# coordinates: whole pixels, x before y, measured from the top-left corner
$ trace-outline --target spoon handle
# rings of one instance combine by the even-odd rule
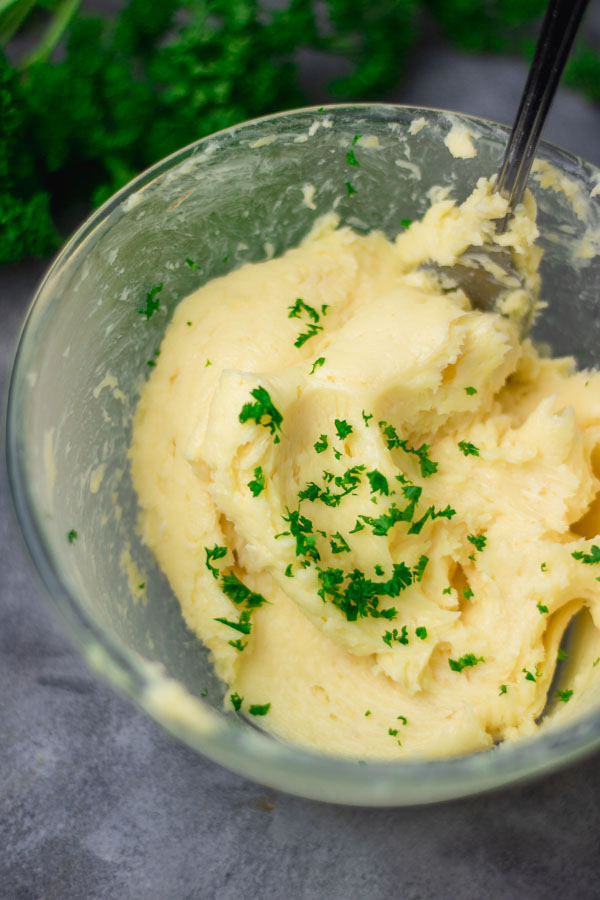
[[[575,36],[589,0],[550,0],[536,47],[535,54],[498,177],[496,188],[509,202],[509,214],[522,199],[539,140]]]

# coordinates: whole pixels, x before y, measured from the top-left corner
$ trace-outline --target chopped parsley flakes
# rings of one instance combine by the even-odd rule
[[[541,601],[538,601],[536,605],[538,610],[541,614],[547,614],[549,613],[549,609],[547,605],[541,603]]]
[[[437,472],[438,463],[430,459],[429,454],[429,445],[423,443],[419,448],[415,448],[409,445],[407,440],[400,439],[395,428],[384,420],[378,422],[387,444],[388,449],[401,448],[405,453],[414,455],[418,458],[421,474],[423,478],[427,478]]]
[[[469,534],[466,539],[474,546],[477,551],[483,551],[486,545],[487,541],[487,537],[483,534],[477,535]]]
[[[422,578],[429,561],[429,558],[425,555],[421,555],[417,563],[413,569],[413,582],[420,582]],[[426,629],[425,631],[425,637],[426,635]]]
[[[237,692],[230,695],[230,699],[232,704],[235,711],[240,711],[241,707],[244,697],[241,697]]]
[[[311,369],[310,374],[314,374],[317,368],[323,366],[325,362],[326,361],[324,357],[318,357],[314,362]]]
[[[285,573],[284,573],[286,577],[293,577],[292,565],[291,563],[286,566]]]
[[[293,305],[289,306],[288,318],[308,318],[307,331],[299,334],[294,343],[297,348],[302,347],[308,340],[316,335],[319,331],[323,330],[323,326],[319,324],[322,315],[326,315],[328,305],[323,305],[320,313],[312,306],[305,302],[302,298],[298,298]],[[313,373],[316,366],[316,362],[313,368]],[[325,362],[324,358],[320,358]]]
[[[264,387],[257,387],[251,391],[251,395],[256,402],[253,403],[249,402],[244,405],[239,415],[239,422],[244,423],[250,420],[254,420],[257,424],[269,429],[274,438],[274,443],[279,443],[280,438],[277,432],[280,431],[283,417],[279,411],[274,405],[268,392]]]
[[[247,642],[243,642],[239,639],[235,641],[232,640],[228,641],[228,644],[240,652],[244,650],[247,645]]]
[[[565,660],[568,658],[568,654],[563,648],[559,647],[557,653],[557,660]]]
[[[351,149],[346,155],[346,160],[347,164],[356,167],[360,167],[360,163],[358,161],[355,156],[354,150]]]
[[[473,667],[479,663],[485,661],[483,657],[477,657],[472,653],[466,653],[457,660],[449,658],[448,663],[451,670],[460,673],[466,668]]]
[[[458,442],[458,446],[462,453],[466,456],[472,455],[473,456],[479,456],[480,452],[478,448],[473,444],[465,441]]]
[[[269,711],[271,706],[271,702],[264,704],[254,704],[250,705],[248,710],[250,715],[257,716],[262,716],[266,715]]]
[[[328,445],[328,440],[327,435],[321,433],[319,440],[313,445],[316,452],[321,453],[327,449]]]
[[[525,675],[525,679],[535,683],[540,674],[536,665],[535,670],[535,674],[529,670],[525,668],[522,669],[522,671]]]
[[[333,554],[338,554],[350,551],[350,547],[345,539],[339,531],[331,535],[330,543],[331,549]]]
[[[399,643],[403,645],[408,645],[409,642],[407,630],[407,626],[402,626],[400,634],[396,628],[391,631],[386,631],[382,639],[384,643],[391,647],[393,643]]]
[[[77,539],[78,537],[78,533],[75,529],[71,529],[67,534],[67,537],[69,544],[73,544]]]
[[[351,195],[356,193],[356,190],[349,181],[346,181],[345,184],[347,190],[348,196],[352,196]]]
[[[377,492],[383,495],[389,495],[389,487],[387,479],[382,473],[376,469],[366,474],[370,484],[371,492],[375,493]]]
[[[352,146],[355,146],[362,136],[362,134],[355,134],[352,141]]]
[[[188,266],[193,270],[198,270],[201,268],[190,258],[186,258],[185,261]]]
[[[227,552],[227,547],[216,544],[213,548],[205,547],[206,559],[206,566],[213,575],[216,580],[219,577],[220,573],[218,569],[211,565],[211,561],[215,561],[226,556]]]
[[[415,633],[417,637],[421,640],[425,640],[427,637],[427,628],[423,626],[420,626],[415,629]]]
[[[547,563],[546,562],[542,562],[540,568],[542,572],[546,572],[548,569]]]
[[[576,560],[580,560],[583,564],[592,565],[600,563],[600,548],[596,545],[592,545],[591,549],[591,553],[586,553],[583,551],[574,551],[571,556]]]
[[[464,389],[467,395],[471,396],[478,393],[478,392],[476,388],[472,386],[468,386]]]
[[[499,688],[499,695],[502,695],[507,693],[507,685],[505,684],[501,684]]]
[[[345,420],[335,419],[334,423],[338,437],[342,440],[351,434],[354,428]]]
[[[144,309],[138,310],[138,314],[145,316],[147,322],[152,316],[152,315],[160,309],[160,300],[158,296],[163,288],[163,283],[153,286],[146,296],[146,305]]]
[[[366,414],[364,410],[363,409],[361,414],[366,427],[369,427],[369,420],[373,418],[373,414]]]
[[[567,703],[571,698],[573,694],[573,689],[567,689],[565,690],[556,690],[555,694],[555,698],[562,702]]]
[[[413,221],[412,219],[404,218],[400,220],[401,227],[402,227],[406,229],[410,227],[412,225]]]
[[[248,486],[254,497],[258,496],[263,490],[265,486],[265,478],[261,466],[254,468],[254,479],[248,482]]]

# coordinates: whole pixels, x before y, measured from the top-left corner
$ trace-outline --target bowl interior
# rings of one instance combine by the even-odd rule
[[[236,267],[280,254],[300,241],[318,217],[334,209],[344,223],[363,233],[377,227],[393,238],[405,220],[422,216],[436,187],[449,187],[458,200],[468,196],[478,177],[497,170],[508,131],[495,124],[436,111],[386,106],[358,106],[299,111],[246,124],[194,144],[142,175],[89,220],[56,261],[42,285],[24,331],[13,376],[9,408],[9,469],[17,508],[32,554],[55,600],[66,615],[78,616],[77,636],[92,657],[97,647],[109,648],[110,677],[139,698],[147,676],[145,661],[158,663],[191,694],[219,710],[218,719],[185,723],[185,736],[196,746],[218,756],[206,733],[222,731],[233,755],[227,764],[261,778],[259,758],[251,772],[236,753],[288,754],[288,764],[298,766],[311,755],[254,733],[246,722],[220,712],[224,688],[213,675],[207,652],[184,624],[177,602],[151,554],[140,541],[136,527],[137,505],[130,481],[127,453],[138,395],[177,301],[205,282]],[[572,353],[583,366],[600,363],[599,270],[598,258],[585,258],[584,243],[598,227],[598,205],[587,201],[599,175],[593,167],[555,148],[544,147],[540,154],[568,176],[571,187],[543,186],[533,177],[545,256],[541,268],[548,309],[534,331],[535,338],[549,343],[555,354]],[[408,788],[404,776],[390,775],[396,792],[386,802],[428,800],[476,789],[468,780],[452,789],[436,787],[437,774],[448,762],[427,764],[429,787]],[[360,787],[323,790],[330,799],[377,802],[373,771],[368,778],[355,766],[350,783]],[[464,122],[473,133],[478,154],[472,159],[453,159],[443,139],[455,122]],[[160,284],[161,309],[148,320],[142,313],[148,292]],[[347,164],[346,157],[356,134],[362,135],[360,168]],[[486,786],[502,780],[490,761]],[[174,728],[166,711],[153,713]],[[572,736],[561,747],[573,753]],[[555,750],[545,747],[550,759],[559,758]],[[302,787],[297,790],[318,795],[317,789]],[[270,776],[280,787],[283,776]]]

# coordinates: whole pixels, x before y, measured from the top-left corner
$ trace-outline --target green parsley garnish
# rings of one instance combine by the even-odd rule
[[[375,493],[377,492],[383,495],[389,495],[389,487],[387,479],[382,473],[376,469],[366,474],[370,484],[371,492]]]
[[[542,572],[546,572],[548,569],[547,563],[546,562],[542,562],[540,567]]]
[[[319,331],[323,330],[323,326],[318,324],[322,315],[326,315],[327,305],[321,306],[321,314],[313,307],[305,302],[302,298],[298,298],[289,308],[288,318],[301,318],[305,313],[311,321],[308,324],[307,331],[299,334],[294,344],[297,348],[302,347],[310,338],[316,335]]]
[[[425,555],[421,555],[417,563],[413,569],[413,582],[420,582],[422,578],[429,561],[429,558]]]
[[[328,440],[327,435],[321,433],[319,440],[313,445],[316,452],[321,453],[327,449],[328,445]]]
[[[450,595],[452,592],[452,587],[449,585],[447,588],[443,589],[442,594],[446,594]]]
[[[241,639],[235,641],[229,640],[228,644],[240,652],[244,650],[247,645],[247,642],[243,643]]]
[[[250,705],[249,710],[250,715],[257,716],[262,716],[266,715],[269,711],[272,703],[267,703],[265,704],[254,704]]]
[[[326,360],[324,357],[318,357],[313,364],[311,369],[310,374],[314,374],[317,368],[323,366]]]
[[[390,727],[388,730],[388,735],[395,737],[398,735],[399,731],[400,730],[396,729]]]
[[[571,554],[574,559],[582,561],[583,564],[591,565],[600,563],[600,548],[596,545],[592,545],[590,554],[586,553],[583,551],[575,551]]]
[[[559,647],[557,653],[557,660],[565,660],[568,658],[568,654],[563,648]]]
[[[355,134],[352,141],[352,146],[355,146],[362,136],[362,134]]]
[[[348,196],[352,196],[351,195],[356,193],[356,190],[349,181],[346,181],[345,184],[347,190]]]
[[[535,675],[529,670],[523,667],[522,671],[525,675],[526,680],[530,681],[535,683],[540,674],[536,665],[535,671]]]
[[[472,653],[466,653],[457,660],[448,658],[449,668],[453,671],[461,673],[465,668],[474,666],[481,662],[485,661],[483,657],[477,657]]]
[[[324,330],[322,326],[309,323],[306,332],[301,332],[295,340],[294,344],[297,348],[301,348],[308,340],[316,335],[319,331]]]
[[[403,725],[407,725],[408,723],[408,721],[406,717],[402,715],[398,715],[400,716],[397,716],[397,720],[401,721]]]
[[[338,437],[342,440],[352,433],[353,427],[345,420],[335,419],[334,423]]]
[[[415,633],[417,637],[421,640],[425,640],[427,637],[427,628],[423,626],[420,626],[415,629]]]
[[[146,308],[138,310],[138,314],[145,316],[147,321],[152,317],[153,313],[160,309],[160,300],[157,295],[163,290],[163,283],[153,286],[146,296]]]
[[[257,608],[268,602],[264,596],[256,592],[251,591],[233,572],[222,576],[221,585],[222,591],[231,601],[237,605],[244,603],[246,611]]]
[[[596,667],[600,662],[600,657],[599,657],[592,663],[593,667]]]
[[[304,312],[316,323],[320,321],[320,316],[317,310],[313,307],[305,302],[302,298],[298,298],[293,305],[289,306],[288,318],[300,318]]]
[[[188,266],[193,270],[198,270],[201,268],[190,258],[186,258],[185,261]]]
[[[365,527],[363,523],[362,524],[358,518],[354,527],[349,533],[352,534],[356,533],[362,530],[364,530]]]
[[[330,544],[333,554],[339,554],[345,552],[350,552],[350,547],[345,539],[339,531],[331,535]]]
[[[241,707],[244,697],[241,697],[237,692],[230,695],[230,699],[235,711],[240,711]]]
[[[564,690],[555,690],[555,698],[565,703],[569,701],[573,694],[573,689],[568,689]]]
[[[226,556],[227,552],[227,547],[216,544],[213,548],[205,547],[206,559],[206,566],[213,575],[216,580],[219,577],[220,573],[218,569],[210,564],[211,560],[215,561]]]
[[[470,396],[478,393],[477,389],[475,387],[471,386],[467,386],[464,390]]]
[[[412,583],[412,574],[404,563],[394,564],[392,578],[379,582],[366,578],[362,571],[355,569],[348,574],[337,568],[318,569],[318,578],[321,586],[318,592],[324,602],[327,598],[342,611],[348,621],[355,621],[360,617],[384,618],[390,620],[396,617],[397,611],[394,607],[379,609],[379,596],[396,597]]]
[[[366,710],[364,714],[366,718],[372,714],[371,710]]]
[[[536,605],[538,610],[541,614],[548,614],[549,610],[548,606],[544,604],[541,603],[541,601],[538,601]]]
[[[191,321],[187,321],[186,324],[187,326],[191,326],[192,324],[192,322]]]
[[[400,634],[396,628],[391,631],[386,631],[382,639],[384,643],[391,647],[393,643],[399,643],[403,645],[408,645],[409,642],[407,630],[407,626],[402,626]]]
[[[154,367],[156,366],[156,362],[153,360],[149,360],[148,359],[147,364],[150,367]]]
[[[415,448],[409,445],[407,440],[399,438],[395,428],[383,420],[378,423],[387,443],[388,449],[401,448],[405,453],[417,456],[422,477],[427,478],[437,472],[437,463],[429,458],[429,445],[423,443],[419,448]]]
[[[283,532],[282,535],[289,534],[296,538],[296,556],[304,556],[316,562],[320,560],[320,554],[316,545],[316,536],[313,532],[313,528],[312,521],[300,514],[299,510],[293,511],[287,511],[288,515],[282,517],[284,521],[289,522],[290,528],[289,532]]]
[[[254,420],[257,424],[269,429],[270,433],[274,436],[274,443],[279,443],[280,438],[276,432],[279,431],[284,418],[274,405],[269,394],[264,387],[257,387],[251,391],[251,396],[255,399],[254,403],[249,402],[244,405],[239,415],[239,422],[244,423],[250,420]]]
[[[412,524],[408,531],[408,534],[419,534],[421,531],[428,518],[435,519],[440,517],[450,519],[456,514],[456,511],[448,505],[442,510],[436,511],[434,507],[430,506],[422,517],[417,521],[412,523]]]
[[[479,551],[483,551],[486,545],[487,541],[487,537],[482,534],[476,536],[471,534],[467,536],[467,540]]]
[[[384,575],[384,569],[382,565],[380,564],[375,564],[374,567],[375,574],[376,574],[380,577]]]
[[[404,218],[400,220],[401,227],[402,227],[406,229],[410,227],[412,225],[413,221],[412,219]]]
[[[350,150],[346,155],[346,160],[347,164],[356,167],[360,167],[360,163],[358,161],[355,156],[354,150]]]
[[[77,539],[78,537],[78,533],[75,529],[71,529],[67,534],[67,537],[69,544],[73,544]]]
[[[463,589],[462,593],[465,600],[471,599],[475,595],[469,585],[468,587],[463,588]]]
[[[505,684],[501,684],[499,690],[499,695],[502,695],[507,693],[507,685]]]
[[[465,441],[458,442],[458,446],[462,453],[466,456],[472,455],[473,456],[479,456],[480,452],[478,448],[473,444]]]
[[[250,481],[247,485],[254,497],[258,496],[263,490],[265,486],[265,477],[262,470],[262,467],[259,466],[254,469],[254,479]]]
[[[233,622],[224,617],[215,618],[216,621],[225,625],[246,635],[250,634],[252,628],[252,624],[246,615],[245,619],[241,617],[238,622]]]
[[[205,367],[208,367],[213,365],[213,363],[208,359],[207,358],[205,365]]]
[[[373,414],[366,414],[364,410],[363,409],[361,414],[366,427],[369,427],[369,420],[373,418]]]
[[[293,577],[292,565],[291,563],[286,566],[285,573],[284,573],[286,577]]]
[[[138,590],[142,591],[143,590],[144,590],[146,586],[144,581],[138,585]]]

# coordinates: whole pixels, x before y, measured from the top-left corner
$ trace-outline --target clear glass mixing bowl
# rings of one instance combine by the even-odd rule
[[[448,186],[459,200],[469,194],[477,178],[497,170],[508,133],[503,125],[439,111],[387,105],[355,105],[293,111],[242,124],[189,146],[146,171],[103,206],[78,231],[52,265],[38,291],[23,330],[12,375],[7,410],[7,467],[16,510],[30,553],[53,603],[90,664],[170,731],[213,760],[254,780],[298,794],[327,801],[371,805],[398,805],[430,802],[482,791],[557,768],[600,745],[600,703],[565,726],[513,744],[451,760],[367,764],[315,754],[281,743],[237,716],[220,711],[224,689],[212,673],[207,653],[183,622],[176,599],[136,530],[137,509],[127,462],[132,414],[151,359],[178,300],[206,281],[248,261],[258,261],[298,244],[318,216],[335,208],[344,223],[363,233],[375,227],[394,237],[403,219],[420,217],[429,205],[428,192],[436,185]],[[572,250],[588,228],[598,227],[598,203],[588,200],[600,174],[592,165],[547,144],[538,153],[571,179],[574,197],[531,181],[539,206],[545,298],[550,306],[535,328],[535,337],[549,343],[555,353],[574,353],[581,365],[600,364],[600,258],[574,265]],[[442,141],[455,122],[464,122],[476,138],[477,156],[471,159],[454,159]],[[162,302],[168,311],[146,321],[138,313],[151,286],[163,282]],[[345,158],[356,133],[373,138],[361,146],[361,168],[348,166]],[[138,570],[147,584],[145,595],[135,596]],[[79,534],[72,544],[66,536],[72,528]]]

